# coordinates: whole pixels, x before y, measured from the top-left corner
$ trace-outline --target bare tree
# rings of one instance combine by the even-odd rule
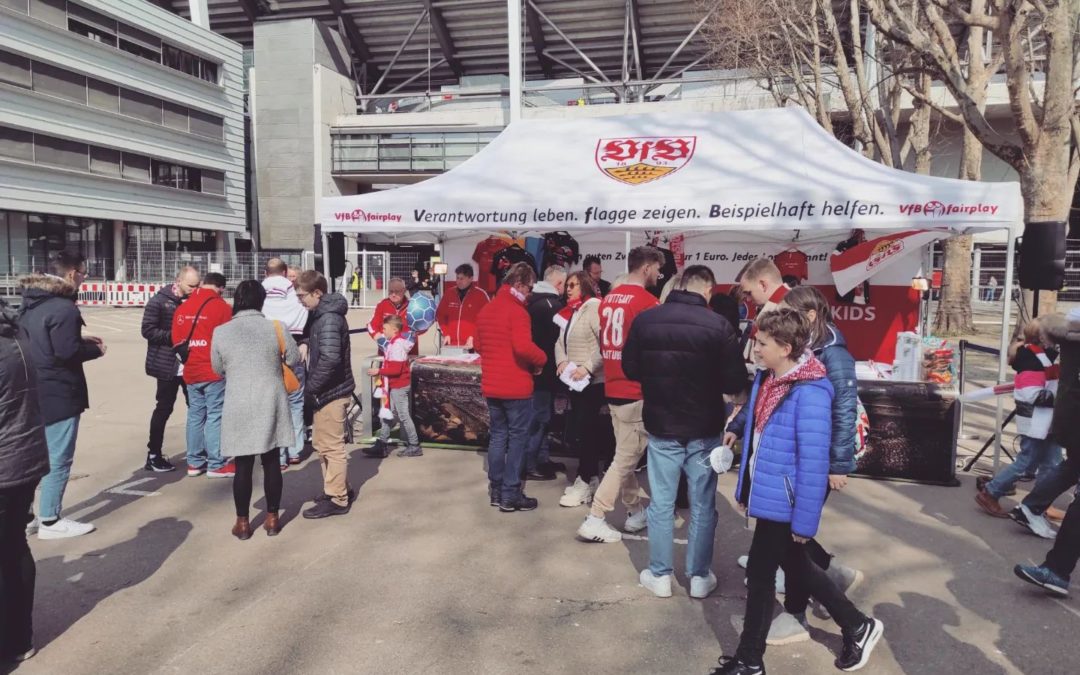
[[[1067,220],[1080,167],[1080,153],[1077,142],[1080,126],[1076,103],[1077,58],[1080,54],[1077,26],[1080,19],[1080,0],[861,0],[878,29],[922,58],[938,80],[944,83],[956,101],[959,112],[955,116],[965,127],[964,173],[971,177],[979,161],[969,136],[1011,166],[1019,175],[1027,222]],[[1010,137],[992,126],[985,116],[986,79],[972,75],[984,60],[975,58],[971,35],[983,36],[989,30],[1000,45],[1010,110],[1017,137]],[[1046,293],[1043,307],[1052,312],[1056,294]],[[970,49],[961,49],[966,35]]]

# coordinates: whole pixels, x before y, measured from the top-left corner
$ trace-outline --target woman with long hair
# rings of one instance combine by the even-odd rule
[[[249,516],[255,459],[259,457],[263,470],[267,515],[263,526],[268,536],[276,536],[281,528],[278,516],[283,484],[279,458],[279,448],[291,446],[295,439],[288,399],[283,377],[283,362],[293,369],[300,359],[297,346],[287,329],[275,321],[268,321],[262,313],[266,293],[260,281],[248,280],[240,283],[234,295],[233,319],[215,329],[211,346],[213,369],[226,380],[221,437],[222,454],[235,459],[236,471],[232,485],[237,518],[231,533],[242,541],[253,536]]]
[[[581,270],[570,274],[566,282],[567,306],[553,318],[560,327],[560,335],[555,347],[556,374],[561,377],[572,364],[574,368],[569,378],[574,381],[588,380],[588,385],[581,391],[570,390],[570,413],[567,421],[570,445],[575,449],[579,458],[578,474],[573,485],[567,488],[560,501],[561,506],[574,507],[589,503],[599,481],[602,440],[600,433],[599,412],[604,402],[604,371],[600,346],[599,289],[589,275]]]
[[[844,338],[833,322],[831,309],[823,293],[813,286],[800,286],[789,291],[780,306],[794,309],[807,319],[810,325],[810,350],[825,367],[826,376],[835,391],[831,411],[832,428],[827,499],[830,492],[846,487],[848,474],[855,470],[856,431],[858,416],[858,399],[855,363]],[[769,634],[769,644],[785,644],[809,639],[805,617],[809,596],[804,579],[798,576],[798,570],[790,570],[785,566],[785,611],[775,618]],[[850,591],[861,579],[862,573],[831,561],[833,557],[812,537],[804,546],[812,562],[825,571],[834,583],[844,591]]]

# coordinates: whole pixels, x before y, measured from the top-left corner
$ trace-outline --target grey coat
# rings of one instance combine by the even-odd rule
[[[258,455],[273,449],[291,446],[295,441],[287,393],[284,386],[275,323],[267,320],[260,311],[245,310],[236,314],[232,320],[216,328],[211,343],[212,367],[226,382],[221,431],[221,450],[223,455],[230,457]],[[286,349],[286,363],[294,368],[299,361],[299,350],[286,328],[283,332]]]

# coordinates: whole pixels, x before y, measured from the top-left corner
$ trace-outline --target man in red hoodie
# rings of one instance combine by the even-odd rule
[[[481,383],[491,419],[488,458],[489,495],[491,505],[499,507],[502,512],[527,511],[537,508],[538,500],[525,496],[521,485],[529,426],[532,413],[533,375],[540,372],[547,359],[545,353],[532,342],[530,317],[526,308],[526,300],[536,281],[536,271],[526,263],[517,263],[509,269],[495,298],[479,313],[473,347],[481,356]]]
[[[408,303],[406,286],[403,279],[396,277],[390,279],[387,285],[387,297],[377,304],[368,325],[368,334],[370,338],[378,343],[380,356],[385,353],[385,342],[382,328],[384,319],[388,316],[395,315],[400,317],[403,322],[403,332],[409,331],[409,325],[407,313]],[[418,340],[416,340],[409,355],[418,355]]]
[[[195,477],[206,473],[208,478],[228,478],[235,474],[234,465],[223,458],[220,445],[221,419],[225,387],[225,381],[215,373],[211,365],[211,342],[214,329],[232,319],[232,309],[221,296],[226,286],[226,277],[217,273],[209,273],[203,278],[202,286],[194,291],[175,311],[172,328],[172,342],[174,346],[187,342],[188,358],[183,364],[182,376],[188,388],[188,407],[186,432],[188,476]]]
[[[443,336],[444,345],[469,348],[473,347],[477,318],[480,312],[490,301],[489,295],[474,282],[474,270],[470,264],[462,264],[456,268],[456,287],[450,292],[444,294],[438,308],[436,317]]]

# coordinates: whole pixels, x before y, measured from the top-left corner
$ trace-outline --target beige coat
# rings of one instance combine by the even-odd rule
[[[600,326],[599,309],[601,302],[599,298],[591,298],[582,305],[561,332],[555,347],[556,364],[571,361],[586,368],[591,374],[590,384],[602,383],[604,379],[603,361],[600,344]]]

